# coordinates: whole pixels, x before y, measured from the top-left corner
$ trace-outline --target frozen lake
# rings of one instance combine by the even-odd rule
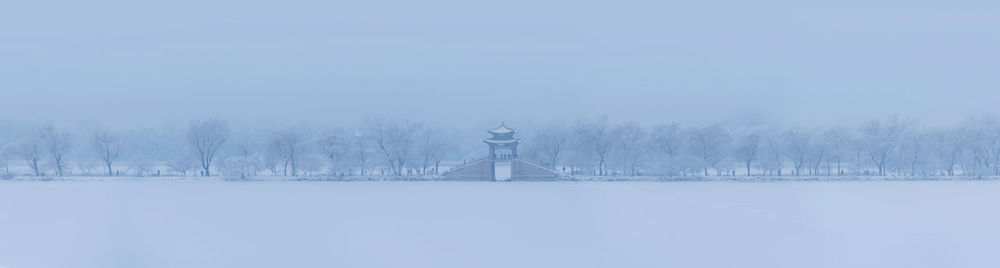
[[[340,182],[128,182],[0,182],[0,268],[36,267],[672,267],[995,267],[1000,261],[1000,182],[988,181],[732,183],[724,182],[667,183],[572,183]]]

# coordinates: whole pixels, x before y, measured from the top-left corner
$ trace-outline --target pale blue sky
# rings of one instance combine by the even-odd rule
[[[212,116],[240,120],[284,121],[288,118],[309,122],[352,123],[366,116],[414,119],[440,123],[509,120],[568,120],[606,112],[616,119],[650,123],[676,121],[694,123],[753,116],[793,124],[852,123],[892,113],[907,114],[929,123],[946,123],[970,115],[1000,112],[1000,4],[988,1],[833,1],[807,4],[797,1],[606,1],[602,3],[571,1],[161,1],[8,1],[0,9],[0,117],[27,120],[176,121]]]

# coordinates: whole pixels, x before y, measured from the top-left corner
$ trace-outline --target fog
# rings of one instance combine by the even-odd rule
[[[966,116],[996,112],[1000,36],[998,4],[970,1],[943,5],[909,1],[844,1],[828,4],[807,4],[790,1],[671,3],[636,1],[604,3],[513,1],[474,3],[463,1],[336,1],[176,1],[142,4],[129,1],[18,1],[4,4],[0,17],[0,112],[1,118],[31,121],[131,123],[170,122],[183,125],[190,120],[214,117],[240,121],[355,124],[366,116],[415,120],[456,127],[489,125],[501,120],[524,121],[572,120],[606,113],[614,119],[648,124],[670,122],[701,124],[724,120],[763,120],[802,125],[854,124],[889,114],[903,114],[929,124],[951,124]]]

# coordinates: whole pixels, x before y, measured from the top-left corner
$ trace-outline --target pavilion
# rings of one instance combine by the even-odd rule
[[[513,136],[518,132],[501,122],[500,126],[486,131],[493,136],[483,140],[489,147],[488,157],[453,168],[444,174],[445,180],[492,181],[528,181],[555,180],[558,176],[558,172],[540,165],[520,158],[516,147],[522,142]]]

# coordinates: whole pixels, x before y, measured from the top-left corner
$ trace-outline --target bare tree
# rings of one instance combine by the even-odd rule
[[[931,148],[936,154],[937,162],[939,166],[947,176],[955,176],[955,167],[960,160],[966,146],[966,140],[962,138],[962,133],[961,129],[952,130],[946,129],[935,129],[930,132],[928,139]]]
[[[122,137],[116,134],[101,130],[95,132],[92,141],[92,146],[95,151],[103,162],[107,171],[107,176],[113,176],[113,170],[112,165],[119,157],[124,152],[126,147]]]
[[[327,159],[330,165],[329,170],[331,174],[342,173],[346,170],[350,173],[351,164],[351,160],[354,156],[355,145],[354,136],[344,129],[335,129],[330,131],[320,140],[319,144],[322,153]]]
[[[228,125],[225,121],[213,119],[206,121],[194,121],[190,124],[187,135],[188,141],[199,162],[203,176],[211,176],[211,165],[218,153],[229,137],[230,133]]]
[[[3,172],[4,178],[9,178],[11,175],[9,167],[10,158],[15,154],[15,150],[12,146],[9,139],[0,140],[1,144],[0,145],[0,162],[3,166],[4,174]]]
[[[19,143],[15,149],[17,155],[21,156],[27,163],[32,170],[35,176],[41,176],[42,174],[40,167],[41,162],[44,157],[46,157],[47,151],[44,142],[38,137],[30,136],[32,137],[27,137]]]
[[[921,174],[926,175],[929,159],[928,155],[931,155],[931,143],[929,140],[933,138],[926,133],[916,132],[911,132],[903,137],[901,144],[899,155],[899,159],[898,172],[903,175],[914,176]]]
[[[636,122],[629,122],[616,127],[613,131],[613,135],[616,139],[617,150],[621,158],[623,166],[623,170],[627,175],[634,176],[639,175],[639,166],[645,153],[645,149],[648,145],[646,132]]]
[[[40,129],[39,134],[43,142],[49,156],[52,158],[55,171],[58,176],[62,176],[66,175],[68,167],[65,158],[68,153],[69,153],[72,140],[71,136],[68,132],[60,131],[51,126],[45,126]]]
[[[361,133],[355,133],[354,139],[355,151],[356,160],[358,165],[359,171],[362,176],[369,174],[374,171],[374,167],[370,166],[369,162],[371,158],[370,155],[372,152],[371,143],[369,139],[364,138]]]
[[[304,132],[297,129],[290,128],[278,132],[272,135],[269,143],[269,147],[271,151],[281,163],[283,168],[283,175],[298,176],[298,162],[305,149],[306,141]]]
[[[745,166],[747,176],[751,176],[751,168],[753,163],[757,158],[759,154],[761,142],[761,137],[756,131],[751,131],[751,132],[742,137],[735,151],[737,155],[743,162]]]
[[[809,152],[812,139],[811,134],[804,130],[799,128],[794,128],[786,131],[782,136],[784,140],[784,147],[783,154],[792,161],[795,176],[801,175],[801,170],[805,165]]]
[[[454,133],[439,130],[434,133],[429,143],[424,143],[424,146],[431,145],[435,148],[428,150],[423,150],[425,158],[433,165],[433,174],[439,174],[440,170],[440,166],[443,161],[457,150],[457,146],[454,141],[456,139]]]
[[[10,171],[9,164],[13,149],[5,147],[4,148],[0,148],[0,164],[2,164],[3,165],[4,175],[10,175]]]
[[[822,165],[828,156],[829,149],[824,141],[820,138],[814,137],[810,143],[808,147],[807,160],[810,175],[817,175],[820,173],[820,169]]]
[[[392,174],[396,176],[402,176],[407,159],[409,159],[413,153],[414,147],[414,134],[418,126],[412,123],[393,122],[381,120],[367,119],[364,124],[364,132],[366,137],[371,140],[374,145],[377,149],[384,157]]]
[[[892,157],[896,154],[899,149],[902,136],[913,125],[911,120],[902,118],[894,114],[884,121],[876,119],[868,122],[861,129],[862,137],[864,140],[866,151],[869,158],[878,170],[878,176],[886,176],[886,167]]]
[[[984,116],[982,117],[974,118],[967,122],[965,129],[968,141],[967,147],[970,152],[973,163],[972,169],[976,174],[989,173],[995,175],[1000,175],[1000,120],[993,116]]]
[[[250,144],[245,141],[236,143],[236,154],[222,162],[224,173],[227,179],[232,179],[245,180],[257,176],[261,161],[259,154],[252,150]]]
[[[581,145],[589,147],[591,152],[596,156],[597,160],[598,175],[603,176],[607,175],[606,165],[606,161],[611,151],[614,141],[609,124],[607,115],[602,115],[593,122],[578,121],[576,131]]]
[[[418,130],[417,139],[416,150],[421,162],[420,171],[421,174],[427,174],[427,168],[433,164],[435,166],[433,172],[437,173],[437,167],[444,156],[451,147],[446,139],[441,132],[429,127],[422,127]]]
[[[725,146],[730,143],[731,137],[725,129],[718,125],[714,125],[706,127],[692,130],[689,136],[690,140],[690,145],[692,152],[700,158],[704,175],[708,177],[708,169],[713,167],[718,173],[720,172],[719,165],[724,159]]]
[[[659,160],[661,166],[665,167],[668,174],[687,173],[686,171],[683,171],[684,161],[679,161],[684,151],[685,133],[678,123],[668,125],[664,124],[657,125],[652,128],[649,135],[651,149],[656,153],[655,157]]]
[[[775,176],[773,175],[781,176],[784,162],[784,142],[780,134],[772,132],[763,132],[762,137],[763,141],[762,152],[760,153],[761,157],[757,165],[768,175]]]
[[[850,157],[852,150],[850,147],[852,138],[851,132],[842,128],[831,128],[822,133],[822,142],[827,149],[827,156],[825,159],[826,163],[827,175],[829,176],[833,175],[833,166],[836,165],[836,175],[842,175],[844,174],[841,164],[843,163],[843,159]]]
[[[563,127],[554,123],[551,123],[541,128],[530,142],[537,153],[541,155],[542,160],[549,168],[556,169],[558,165],[558,161],[569,141],[570,135],[567,130]]]
[[[129,169],[131,169],[137,177],[143,177],[150,174],[152,170],[153,165],[153,161],[143,155],[137,155],[125,163],[129,164]]]
[[[87,160],[80,160],[82,161],[77,161],[76,165],[78,169],[79,169],[81,173],[79,174],[83,175],[90,176],[92,172],[97,165],[93,161]]]

